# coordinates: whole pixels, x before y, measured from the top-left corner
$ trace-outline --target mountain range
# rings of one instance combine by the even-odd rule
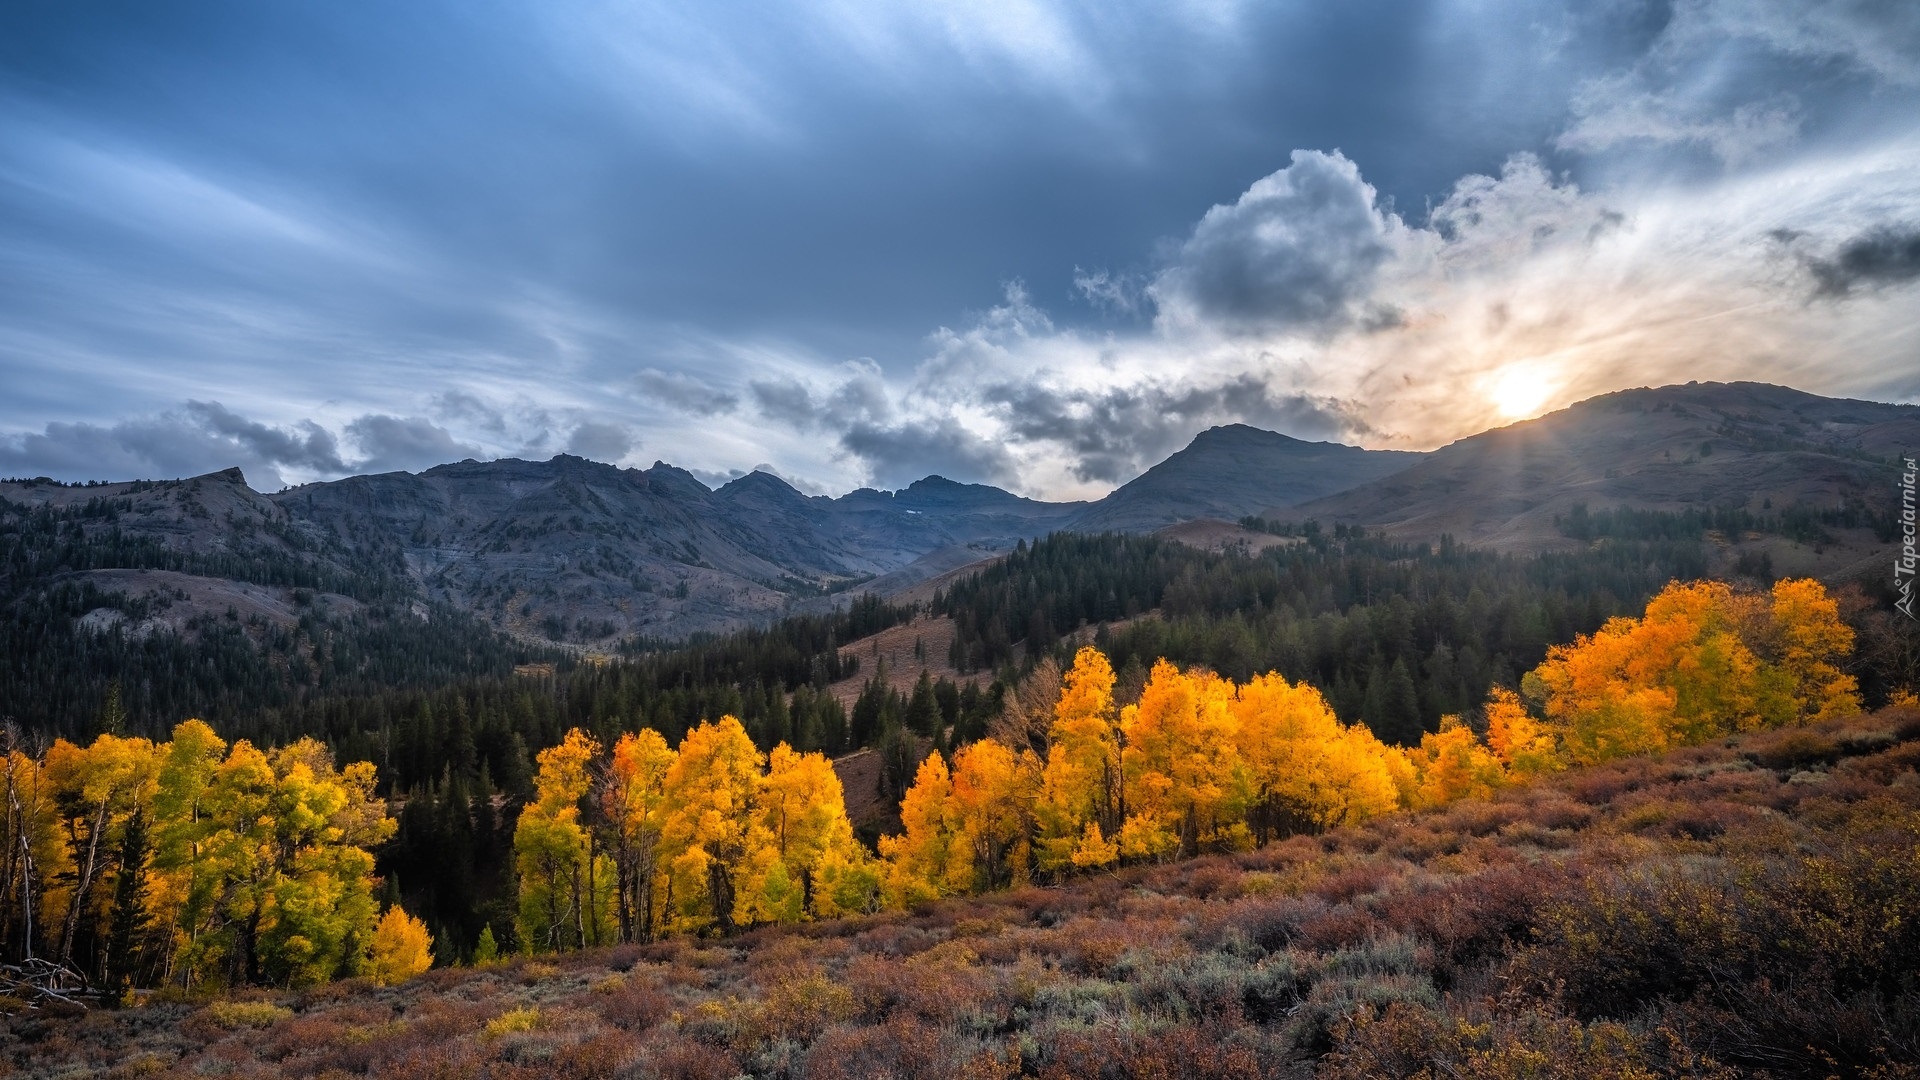
[[[520,638],[596,646],[635,635],[668,641],[829,607],[853,591],[892,594],[1054,531],[1150,532],[1183,522],[1244,517],[1364,525],[1413,539],[1441,537],[1510,550],[1544,550],[1579,542],[1557,523],[1576,508],[1670,510],[1705,507],[1859,509],[1882,516],[1898,502],[1896,460],[1920,444],[1920,407],[1823,398],[1763,384],[1693,384],[1604,395],[1527,422],[1475,435],[1428,453],[1369,450],[1234,425],[1203,431],[1190,445],[1096,502],[1049,503],[933,475],[895,492],[861,489],[839,497],[807,496],[768,472],[749,473],[715,490],[671,464],[625,469],[562,454],[548,461],[473,461],[309,484],[266,496],[251,490],[237,469],[185,480],[78,486],[34,480],[0,482],[0,517],[65,508],[81,531],[172,553],[164,584],[177,600],[174,619],[239,604],[273,622],[298,618],[288,574],[247,573],[246,565],[306,566],[307,576],[348,604],[372,592],[465,610]],[[99,558],[62,569],[109,592],[161,588]],[[17,567],[0,570],[10,595],[34,587]]]

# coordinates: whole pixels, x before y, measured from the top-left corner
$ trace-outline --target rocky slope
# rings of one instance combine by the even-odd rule
[[[1475,435],[1436,450],[1402,472],[1317,500],[1271,511],[1273,517],[1376,526],[1412,539],[1450,535],[1463,542],[1506,550],[1537,551],[1580,542],[1554,523],[1581,508],[1671,511],[1729,508],[1776,519],[1790,511],[1837,512],[1852,506],[1861,525],[1899,509],[1900,458],[1920,449],[1920,407],[1828,398],[1759,383],[1692,383],[1682,386],[1634,389],[1597,397],[1536,419]],[[1829,524],[1823,530],[1835,540],[1821,565],[1799,568],[1802,572],[1832,568],[1836,559],[1880,557],[1886,542],[1866,528]]]

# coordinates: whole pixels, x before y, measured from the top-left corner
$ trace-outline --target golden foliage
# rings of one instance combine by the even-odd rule
[[[375,928],[367,973],[378,985],[389,985],[407,980],[428,970],[432,963],[432,939],[424,922],[408,914],[396,904],[384,914]]]

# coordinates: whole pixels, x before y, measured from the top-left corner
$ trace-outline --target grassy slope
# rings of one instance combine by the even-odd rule
[[[1223,1077],[1253,1075],[1616,1076],[1920,1076],[1920,738],[1920,710],[1891,710],[1815,728],[1769,733],[1566,775],[1483,800],[1221,856],[789,931],[763,930],[724,942],[679,941],[439,972],[391,989],[355,982],[226,1002],[154,1003],[118,1012],[0,1020],[0,1060],[29,1076],[101,1075],[667,1077]]]

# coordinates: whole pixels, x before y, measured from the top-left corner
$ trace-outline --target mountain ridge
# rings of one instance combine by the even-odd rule
[[[1762,383],[1706,384],[1622,390],[1421,453],[1373,450],[1294,438],[1241,424],[1217,426],[1098,501],[1053,503],[934,475],[892,492],[863,488],[836,497],[807,495],[772,473],[756,470],[712,489],[686,470],[658,460],[648,469],[624,468],[563,453],[543,462],[506,458],[350,477],[260,495],[233,468],[183,480],[80,486],[0,481],[0,511],[114,501],[110,527],[213,570],[237,559],[311,565],[307,576],[347,582],[373,575],[423,604],[449,604],[524,640],[603,648],[623,638],[679,639],[829,608],[854,591],[892,595],[1052,532],[1154,532],[1182,522],[1263,518],[1364,526],[1415,541],[1441,538],[1517,552],[1566,549],[1583,542],[1559,522],[1576,510],[1737,507],[1756,516],[1800,506],[1831,514],[1846,506],[1883,516],[1895,493],[1887,462],[1920,443],[1920,407],[1828,398]],[[1881,553],[1858,528],[1827,530],[1833,543],[1767,542],[1780,568],[1827,575]]]

